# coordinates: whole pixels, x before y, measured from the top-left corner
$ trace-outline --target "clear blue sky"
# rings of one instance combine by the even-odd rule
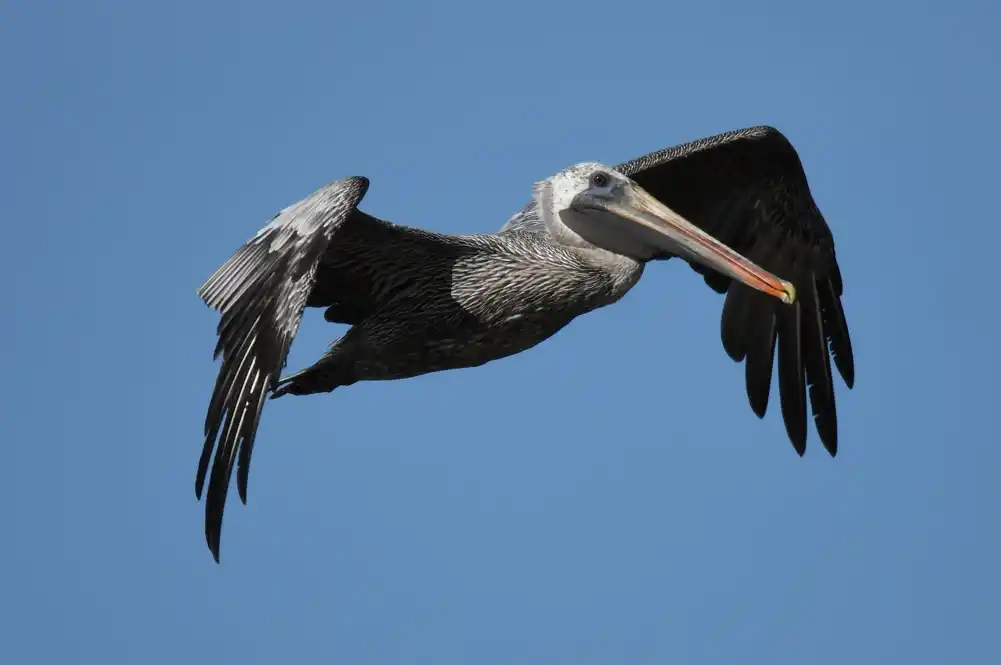
[[[3,313],[0,497],[0,661],[7,663],[264,663],[632,665],[673,663],[922,664],[997,662],[1001,608],[998,398],[998,138],[1001,5],[995,2],[644,2],[437,2],[195,3],[21,2],[0,2],[0,174],[7,297]],[[744,396],[743,369],[725,356],[718,335],[722,300],[683,264],[657,264],[620,304],[588,315],[532,351],[485,367],[269,403],[258,438],[247,508],[231,499],[218,566],[203,543],[203,508],[192,493],[204,412],[217,369],[211,358],[217,317],[194,294],[198,285],[273,213],[330,180],[355,173],[372,178],[365,209],[395,221],[451,232],[493,231],[529,198],[532,183],[577,160],[619,161],[708,134],[761,122],[781,128],[798,147],[817,199],[836,236],[857,363],[856,390],[837,382],[841,453],[832,461],[811,429],[806,458],[794,455],[774,402],[763,422],[754,417]],[[340,331],[313,312],[291,354],[289,370],[309,364]]]

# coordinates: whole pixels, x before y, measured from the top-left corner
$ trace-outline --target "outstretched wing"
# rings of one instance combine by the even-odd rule
[[[854,361],[849,333],[841,301],[843,285],[830,230],[813,199],[798,154],[786,137],[773,127],[759,126],[716,135],[646,155],[617,168],[682,216],[765,269],[795,284],[799,299],[791,307],[703,266],[691,265],[717,293],[727,293],[720,322],[723,347],[734,361],[745,361],[746,392],[753,411],[763,418],[768,404],[776,342],[778,347],[778,377],[781,406],[786,430],[798,454],[804,454],[807,434],[806,385],[820,440],[832,456],[837,452],[837,422],[830,356],[849,389],[854,384]]]
[[[331,183],[277,214],[270,222],[248,241],[199,288],[198,295],[211,307],[221,312],[215,358],[222,354],[222,362],[205,420],[205,441],[196,477],[196,494],[200,500],[214,447],[215,451],[206,500],[206,541],[218,562],[223,513],[233,467],[238,458],[238,488],[242,500],[246,503],[246,487],[252,450],[266,394],[276,385],[314,283],[317,265],[332,238],[354,213],[369,185],[367,178],[353,177]]]

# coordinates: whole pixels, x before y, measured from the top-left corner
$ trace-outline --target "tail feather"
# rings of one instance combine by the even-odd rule
[[[197,291],[207,305],[221,312],[215,356],[223,359],[205,419],[205,440],[195,482],[196,496],[200,499],[207,479],[205,534],[208,545],[218,563],[223,513],[234,464],[238,458],[239,470],[237,484],[241,500],[246,503],[247,481],[253,446],[267,392],[275,388],[314,283],[317,264],[340,226],[348,219],[367,190],[368,180],[357,176],[332,183],[282,211],[221,266]]]

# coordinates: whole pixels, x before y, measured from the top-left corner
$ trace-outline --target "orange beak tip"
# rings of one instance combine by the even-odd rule
[[[780,280],[784,291],[783,295],[779,297],[784,303],[790,305],[794,303],[796,299],[796,290],[793,284],[784,280]]]

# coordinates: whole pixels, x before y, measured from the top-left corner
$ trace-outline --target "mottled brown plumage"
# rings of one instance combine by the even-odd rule
[[[546,196],[539,193],[496,234],[453,236],[388,223],[356,209],[369,184],[363,177],[336,181],[280,213],[207,281],[198,294],[222,313],[217,351],[224,359],[207,414],[204,446],[195,488],[200,498],[207,476],[206,538],[217,561],[223,513],[231,472],[236,463],[238,491],[244,503],[253,443],[265,397],[328,391],[360,381],[397,379],[448,369],[474,366],[523,351],[548,338],[579,315],[617,301],[639,280],[647,260],[670,258],[672,251],[615,252],[583,239],[561,221],[571,198],[600,165],[575,166],[548,180]],[[840,373],[850,387],[854,379],[852,351],[840,299],[842,286],[831,234],[811,196],[798,156],[786,138],[772,128],[756,127],[711,137],[648,155],[616,168],[673,210],[761,266],[794,283],[800,299],[791,306],[689,259],[713,290],[726,295],[721,322],[723,346],[734,361],[746,360],[747,395],[753,410],[762,417],[767,407],[776,341],[783,417],[793,446],[802,455],[806,437],[805,384],[810,384],[810,400],[822,441],[833,456],[838,442],[829,345]],[[353,326],[314,365],[278,381],[305,306],[326,308],[325,319]]]

